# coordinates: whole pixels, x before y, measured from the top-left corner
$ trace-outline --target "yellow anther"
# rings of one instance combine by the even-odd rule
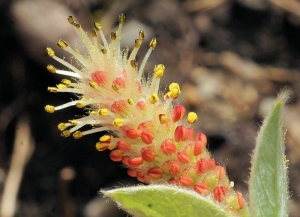
[[[169,87],[169,93],[168,93],[170,97],[173,97],[171,98],[176,99],[180,94],[181,93],[179,84],[177,83],[172,83]]]
[[[153,38],[150,43],[150,47],[153,51],[154,50],[157,44],[157,40],[154,38]]]
[[[65,130],[67,127],[65,123],[61,123],[58,125],[58,129],[61,131]]]
[[[75,126],[78,125],[78,121],[76,120],[68,120],[69,123]]]
[[[111,32],[111,38],[112,40],[116,40],[116,33],[115,32]]]
[[[120,86],[116,84],[114,84],[113,83],[112,88],[114,91],[118,91],[120,88]]]
[[[47,105],[46,104],[45,109],[48,113],[54,113],[55,109],[55,107],[51,105]]]
[[[158,64],[160,65],[155,65],[154,70],[156,79],[157,78],[161,78],[163,75],[165,70],[165,66],[162,64]]]
[[[64,84],[60,84],[56,85],[57,87],[57,89],[63,89],[68,87]]]
[[[197,114],[194,112],[189,112],[187,117],[188,123],[192,124],[196,122],[198,118]]]
[[[51,57],[55,56],[55,53],[52,48],[47,47],[46,50],[49,56]]]
[[[75,22],[74,22],[70,24],[72,24],[72,25],[79,29],[81,26],[79,23]]]
[[[123,120],[118,118],[117,118],[113,121],[113,125],[117,127],[118,127],[122,126],[123,122]]]
[[[96,149],[99,151],[103,151],[107,149],[108,147],[109,146],[105,143],[97,142],[96,145]]]
[[[159,98],[157,94],[153,94],[149,96],[149,101],[152,105],[153,104],[159,101]]]
[[[64,48],[69,46],[67,42],[64,40],[60,39],[57,43],[57,44],[60,48]]]
[[[133,99],[130,98],[126,101],[131,105],[135,104],[134,103]]]
[[[139,33],[139,38],[140,40],[144,40],[145,39],[145,35],[143,30],[140,30]]]
[[[71,85],[71,81],[67,79],[62,79],[62,81],[60,81],[68,87]]]
[[[97,30],[93,28],[91,32],[92,37],[97,37]]]
[[[61,134],[62,137],[69,137],[71,133],[70,132],[69,130],[64,130],[66,131],[62,131]]]
[[[130,63],[133,68],[137,68],[137,62],[135,60],[131,60]]]
[[[119,17],[119,22],[120,24],[124,24],[125,22],[125,15],[124,14],[120,14]]]
[[[98,113],[95,111],[91,111],[90,110],[89,115],[96,115]]]
[[[106,116],[108,114],[108,110],[106,109],[99,109],[97,113],[98,113],[99,116]]]
[[[48,65],[47,68],[48,71],[52,73],[56,73],[56,68],[52,65]]]
[[[89,84],[91,87],[96,89],[98,86],[98,84],[96,82],[92,81],[90,81]]]
[[[76,107],[78,108],[82,108],[86,105],[84,103],[80,102],[78,103],[76,103]]]
[[[83,137],[83,133],[81,131],[77,131],[73,133],[73,137],[76,139],[78,139],[82,137]]]
[[[107,52],[107,50],[103,48],[102,47],[101,52],[104,54],[108,53]]]
[[[67,18],[69,23],[71,24],[75,22],[73,17],[72,16],[68,16],[68,18]]]
[[[110,142],[113,137],[110,135],[104,135],[98,139],[100,140],[98,141],[103,142],[107,142],[105,143],[109,142],[110,144]]]
[[[109,148],[107,149],[112,150],[116,148],[116,145],[111,145],[107,147]]]
[[[136,39],[135,42],[135,48],[139,48],[141,46],[142,40],[140,39]]]
[[[95,25],[96,30],[98,30],[98,31],[102,29],[102,27],[100,23],[98,22],[94,22],[94,27]]]
[[[160,123],[163,124],[167,122],[167,116],[164,114],[160,114],[159,117]]]
[[[48,87],[48,91],[53,93],[57,93],[57,88],[53,87]]]

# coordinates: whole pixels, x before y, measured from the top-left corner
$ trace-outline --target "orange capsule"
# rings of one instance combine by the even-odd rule
[[[188,154],[184,151],[179,152],[177,153],[177,157],[180,162],[184,164],[188,164],[190,162],[190,158]]]
[[[208,169],[208,161],[206,159],[202,158],[200,159],[196,162],[195,170],[197,174],[200,174],[206,172]]]
[[[118,141],[117,144],[117,148],[123,150],[128,151],[126,150],[130,150],[131,146],[130,144],[124,141]]]
[[[193,183],[193,179],[189,177],[185,176],[181,176],[178,180],[179,183],[184,186],[187,187],[191,186]]]
[[[124,153],[124,151],[119,149],[117,149],[110,152],[110,157],[112,161],[118,162],[122,160]]]
[[[180,125],[181,126],[177,126],[174,133],[174,138],[176,142],[185,141],[186,139],[186,128],[184,126]]]
[[[220,187],[216,187],[213,191],[214,197],[217,201],[221,202],[223,199],[227,191],[227,187],[225,186],[218,186]]]
[[[182,120],[184,116],[186,111],[184,107],[185,106],[180,105],[176,105],[173,110],[172,120],[174,123],[180,120]]]
[[[137,167],[141,165],[142,163],[143,165],[143,158],[141,157],[136,157],[134,158],[130,158],[128,161],[129,166],[132,167]]]
[[[173,142],[173,139],[167,139],[163,141],[160,147],[162,151],[165,155],[170,155],[176,152],[176,147]]]
[[[149,130],[143,130],[141,134],[141,140],[146,144],[151,144],[154,138],[154,134]]]
[[[148,162],[152,162],[155,158],[156,156],[154,151],[150,149],[145,148],[144,147],[141,151],[142,158],[146,161]]]
[[[141,133],[141,130],[134,129],[130,129],[126,131],[127,138],[128,137],[132,139],[136,139],[136,138],[140,137]]]
[[[157,179],[161,178],[163,173],[164,173],[163,169],[162,169],[158,167],[154,167],[149,169],[147,174],[150,178]]]
[[[194,185],[194,190],[198,193],[204,195],[206,195],[208,192],[208,186],[205,184],[201,182],[198,183]]]

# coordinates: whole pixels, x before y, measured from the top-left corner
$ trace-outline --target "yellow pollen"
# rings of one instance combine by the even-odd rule
[[[97,37],[97,30],[93,28],[91,32],[92,37]]]
[[[46,50],[49,56],[51,57],[55,56],[55,53],[53,49],[48,47],[47,46]]]
[[[64,130],[66,131],[62,131],[61,134],[62,137],[69,137],[71,133],[70,132],[69,130]]]
[[[149,96],[149,101],[152,105],[153,104],[159,101],[159,98],[157,94],[153,94]]]
[[[57,44],[60,48],[64,48],[69,46],[67,42],[64,40],[60,39],[57,43]]]
[[[113,86],[112,84],[112,88],[114,91],[118,91],[120,89],[119,85],[114,84]]]
[[[163,64],[158,64],[160,65],[156,65],[154,68],[155,76],[157,78],[161,78],[163,75],[165,70],[165,66]]]
[[[85,106],[84,103],[78,102],[80,103],[76,103],[76,107],[79,108],[83,108]]]
[[[112,150],[116,148],[116,145],[111,145],[107,148],[110,150]]]
[[[77,28],[79,29],[81,26],[80,24],[76,22],[72,22],[71,24]]]
[[[119,17],[119,22],[120,24],[124,24],[125,22],[125,15],[124,14],[120,14]]]
[[[69,23],[72,24],[74,22],[75,22],[73,17],[72,16],[68,16],[68,18],[67,18]]]
[[[135,104],[134,103],[133,99],[130,98],[126,101],[131,105]]]
[[[99,109],[97,113],[98,113],[99,116],[106,116],[108,114],[108,110],[106,109]]]
[[[145,35],[143,30],[140,30],[139,33],[139,38],[140,40],[144,40],[145,39]]]
[[[48,113],[54,113],[55,109],[55,107],[51,105],[47,105],[46,104],[45,109]]]
[[[48,87],[48,91],[53,93],[57,93],[57,88],[53,87]]]
[[[71,85],[71,81],[67,79],[62,79],[62,81],[60,81],[68,87]]]
[[[130,63],[133,68],[137,68],[137,62],[135,60],[131,60]]]
[[[171,85],[170,83],[169,90],[169,96],[173,98],[174,99],[176,99],[180,94],[181,93],[179,84],[177,83],[172,83]]]
[[[94,111],[90,111],[89,114],[90,115],[96,115],[98,113]]]
[[[104,135],[98,139],[100,140],[98,141],[102,142],[106,142],[110,140],[111,140],[112,136],[110,135]]]
[[[118,127],[122,126],[123,122],[123,120],[118,118],[117,118],[113,121],[113,125],[117,127]]]
[[[96,148],[98,151],[102,151],[102,147],[103,148],[107,146],[107,144],[99,142],[96,143]]]
[[[142,42],[141,39],[136,39],[135,42],[135,48],[139,48],[140,47]]]
[[[160,123],[163,124],[167,122],[167,117],[164,113],[163,115],[161,115],[160,119]]]
[[[48,65],[47,68],[48,71],[52,73],[56,73],[56,68],[52,65]]]
[[[98,22],[94,22],[94,25],[95,27],[98,31],[102,29],[102,27],[100,23]]]
[[[89,84],[91,87],[96,89],[98,86],[98,84],[96,82],[92,81],[90,81]]]
[[[63,89],[68,87],[64,84],[60,84],[56,85],[57,87],[57,89]]]
[[[150,43],[150,47],[153,51],[154,50],[157,44],[157,40],[154,38],[153,38]]]
[[[73,137],[76,139],[78,139],[82,137],[83,137],[83,133],[80,131],[75,131],[77,132],[73,133]]]
[[[65,123],[61,123],[58,125],[58,129],[61,131],[65,130],[67,127]]]
[[[78,121],[76,120],[68,120],[69,123],[75,126],[78,125]]]
[[[111,32],[111,39],[114,40],[116,39],[116,33],[115,32]]]
[[[108,53],[107,52],[107,50],[103,48],[102,47],[101,52],[104,54]]]
[[[192,124],[196,122],[198,118],[196,113],[194,112],[189,112],[187,117],[188,123]]]

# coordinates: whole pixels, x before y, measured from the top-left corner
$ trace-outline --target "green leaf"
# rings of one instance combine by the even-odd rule
[[[232,215],[222,207],[208,198],[200,195],[190,190],[168,185],[150,185],[146,186],[138,186],[115,189],[114,190],[102,191],[103,194],[113,199],[121,208],[137,217],[177,217],[216,217],[214,216],[223,217],[232,217]]]
[[[282,116],[285,104],[288,97],[288,93],[283,91],[275,102],[270,112],[265,120],[257,138],[257,142],[252,159],[251,173],[249,186],[250,202],[250,210],[251,216],[274,217],[288,217],[288,212],[287,204],[288,198],[288,187],[287,170],[286,159],[284,153],[284,144],[282,120]]]

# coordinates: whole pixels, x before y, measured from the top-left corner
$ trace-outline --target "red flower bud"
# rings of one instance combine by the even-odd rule
[[[147,110],[146,109],[146,103],[143,101],[139,101],[138,103],[137,101],[136,108],[141,111]]]
[[[218,175],[218,179],[220,180],[224,177],[225,173],[225,171],[224,167],[217,165],[219,166],[215,166],[215,169]]]
[[[176,122],[183,119],[184,116],[186,111],[184,107],[185,106],[180,105],[176,105],[173,110],[172,121],[175,122]]]
[[[128,137],[132,139],[135,139],[139,137],[140,137],[141,133],[141,131],[136,129],[130,129],[126,131],[127,138]]]
[[[128,160],[128,163],[130,167],[137,167],[143,164],[143,158],[141,157],[134,157],[136,158],[132,158]]]
[[[117,100],[119,101],[115,101],[111,106],[111,112],[115,113],[116,114],[120,114],[126,111],[128,104],[125,100]]]
[[[176,176],[180,173],[181,167],[179,162],[174,160],[175,161],[170,161],[169,164],[170,165],[169,168],[169,172],[172,176]]]
[[[193,183],[193,179],[189,177],[185,176],[181,176],[178,180],[179,183],[184,186],[187,187],[191,186]]]
[[[163,169],[162,169],[158,167],[153,167],[155,168],[151,168],[148,170],[148,174],[147,174],[150,178],[157,179],[161,178],[163,173],[164,173]]]
[[[120,88],[123,88],[121,89],[125,88],[125,80],[124,79],[119,77],[120,78],[116,78],[112,83],[112,86],[116,85],[117,86]]]
[[[122,160],[124,153],[124,151],[122,150],[117,149],[110,152],[110,157],[112,161],[118,162]]]
[[[198,133],[196,136],[196,140],[201,140],[202,141],[204,146],[208,145],[207,144],[207,136],[206,138],[205,134],[202,133]]]
[[[146,144],[151,144],[154,138],[154,134],[149,130],[143,130],[141,134],[141,140]]]
[[[127,156],[123,156],[122,161],[122,163],[126,165],[127,166],[129,166],[128,160],[131,159]]]
[[[206,159],[202,158],[196,162],[196,164],[195,168],[196,172],[198,175],[207,171],[208,169],[208,161]]]
[[[117,148],[123,150],[130,150],[131,146],[130,144],[124,141],[118,141],[117,144]]]
[[[199,155],[203,152],[204,146],[202,141],[201,140],[197,140],[194,145],[194,154],[193,152],[194,156],[198,156]]]
[[[155,158],[155,156],[156,156],[154,151],[150,149],[146,149],[148,148],[144,149],[144,147],[141,151],[142,158],[146,161],[148,162],[152,162]]]
[[[197,193],[204,195],[206,195],[208,192],[208,186],[203,183],[199,182],[200,183],[195,184],[194,189]]]
[[[241,194],[239,193],[236,194],[238,205],[238,209],[242,209],[244,206],[244,200]]]
[[[193,128],[186,128],[186,140],[193,140],[194,138],[194,132]]]
[[[180,151],[182,152],[178,152],[177,155],[179,161],[184,164],[188,164],[190,161],[189,155],[184,151]]]
[[[176,152],[176,146],[174,144],[172,139],[167,139],[163,141],[160,147],[161,147],[162,152],[167,155],[170,155]]]
[[[220,186],[218,187],[217,187],[213,190],[214,196],[215,199],[219,202],[221,202],[223,199],[227,191],[228,190],[226,186]]]
[[[186,139],[186,128],[184,126],[180,125],[181,126],[177,126],[177,128],[175,130],[174,137],[176,142],[185,141]]]
[[[131,168],[129,168],[127,172],[128,175],[132,177],[136,177],[137,175],[137,171],[135,169]]]
[[[153,122],[151,120],[143,122],[140,124],[139,125],[137,129],[140,130],[144,130],[148,129],[148,130],[153,128],[154,126]]]

